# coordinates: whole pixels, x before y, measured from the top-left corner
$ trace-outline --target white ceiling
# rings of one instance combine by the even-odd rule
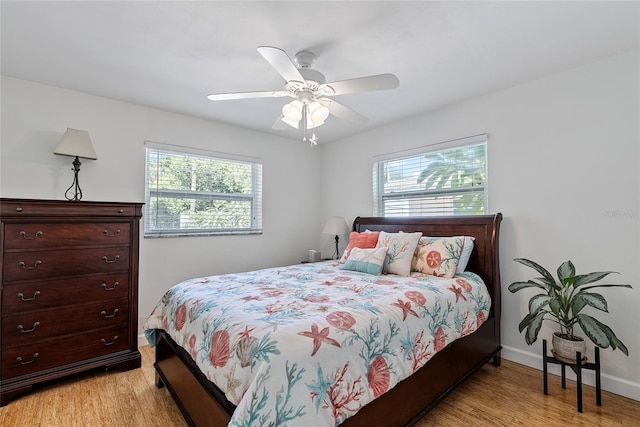
[[[283,90],[284,80],[255,49],[262,45],[281,47],[292,58],[298,50],[310,50],[318,56],[314,67],[332,81],[393,72],[401,80],[399,89],[344,95],[335,100],[371,119],[361,128],[331,117],[316,132],[321,142],[329,142],[400,119],[640,47],[640,1],[616,2],[476,2],[386,1],[382,2],[166,1],[1,1],[1,72],[5,75],[222,122],[297,139],[302,131],[270,129],[288,98],[273,98],[212,102],[205,97],[212,92]]]

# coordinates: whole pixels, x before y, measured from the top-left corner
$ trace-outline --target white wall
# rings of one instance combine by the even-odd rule
[[[622,273],[615,281],[634,285],[634,290],[603,290],[612,313],[600,316],[628,346],[631,356],[609,350],[602,351],[603,388],[640,400],[640,282],[639,277],[640,241],[639,210],[640,72],[638,52],[632,52],[468,101],[310,150],[305,144],[210,122],[5,77],[1,80],[0,196],[60,199],[71,180],[70,158],[51,154],[67,126],[89,130],[100,160],[82,162],[81,180],[86,200],[144,201],[144,140],[150,140],[260,157],[264,164],[264,234],[260,236],[141,239],[140,312],[143,319],[167,288],[182,278],[298,262],[306,257],[306,250],[317,241],[323,251],[333,251],[331,237],[319,235],[327,217],[342,214],[350,224],[355,216],[372,214],[371,166],[373,156],[485,132],[489,134],[490,211],[504,213],[501,235],[503,298],[502,336],[504,357],[540,368],[541,340],[529,347],[516,329],[531,295],[506,292],[509,283],[531,277],[531,273],[512,261],[515,257],[529,257],[554,270],[563,261],[570,258],[581,272],[611,269]],[[548,324],[541,334],[552,332]],[[288,203],[294,194],[297,203]]]
[[[372,215],[371,167],[374,156],[481,133],[488,133],[489,189],[489,210],[505,215],[501,230],[502,316],[503,357],[541,368],[542,338],[554,331],[550,322],[544,326],[539,341],[528,347],[516,327],[527,311],[527,303],[533,293],[510,294],[506,289],[509,283],[534,277],[536,273],[515,263],[512,258],[521,257],[533,259],[554,272],[559,264],[568,259],[573,261],[579,273],[608,270],[621,272],[610,282],[631,284],[635,289],[603,289],[602,293],[608,301],[610,314],[597,314],[599,319],[610,326],[629,349],[630,356],[609,349],[602,351],[603,388],[640,400],[640,266],[640,197],[640,76],[638,51],[625,54],[474,99],[349,138],[322,148],[323,216],[341,214],[351,222],[356,215]],[[592,348],[587,355],[593,357]]]
[[[139,327],[170,286],[185,278],[297,263],[306,258],[309,245],[318,241],[324,219],[319,216],[319,151],[309,149],[307,144],[211,122],[3,76],[1,81],[0,196],[5,197],[62,199],[73,178],[71,167],[72,158],[52,154],[67,127],[89,130],[98,157],[97,161],[83,160],[79,178],[85,201],[111,201],[144,202],[145,140],[181,145],[260,158],[263,164],[263,235],[140,239]]]

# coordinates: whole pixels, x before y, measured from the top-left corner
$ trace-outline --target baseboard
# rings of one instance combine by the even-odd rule
[[[146,338],[144,334],[144,333],[138,335],[138,344],[139,348],[141,346],[149,345],[149,343]]]
[[[603,390],[635,400],[640,402],[640,384],[617,377],[605,374],[601,374],[601,386]],[[541,379],[540,386],[542,391],[542,356],[534,353],[526,352],[504,345],[501,354],[503,358],[517,363],[537,369],[541,371]],[[590,370],[583,370],[583,383],[591,386],[595,386],[595,373]],[[560,376],[560,365],[549,364],[548,367],[549,373]],[[575,380],[575,375],[572,370],[567,369],[567,379]]]

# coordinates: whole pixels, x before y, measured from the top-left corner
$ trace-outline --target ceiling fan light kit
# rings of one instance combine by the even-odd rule
[[[309,103],[296,100],[294,100],[289,103],[284,105],[282,109],[283,118],[281,120],[288,125],[297,129],[299,128],[299,123],[303,117],[306,117],[306,129],[310,129],[323,125],[329,114],[329,109],[315,100]]]
[[[316,57],[311,51],[301,51],[296,54],[293,62],[282,49],[268,46],[260,46],[258,51],[274,68],[285,80],[284,90],[278,91],[246,92],[210,94],[207,98],[213,101],[289,96],[294,100],[282,106],[282,115],[272,128],[277,129],[282,128],[277,123],[282,122],[293,128],[307,130],[323,125],[330,114],[338,118],[357,125],[367,123],[367,118],[332,99],[331,96],[378,90],[394,89],[399,86],[399,79],[394,74],[381,74],[327,83],[323,74],[316,70],[310,68],[315,61]],[[313,145],[317,145],[317,138],[314,133],[311,139]],[[307,141],[306,132],[303,137],[303,141]]]

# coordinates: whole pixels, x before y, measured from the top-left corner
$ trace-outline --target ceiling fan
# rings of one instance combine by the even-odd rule
[[[310,51],[301,51],[296,54],[293,62],[283,49],[269,46],[261,46],[256,49],[275,69],[285,80],[284,90],[248,92],[222,93],[208,95],[208,99],[215,101],[273,97],[290,97],[294,100],[284,105],[280,116],[273,125],[273,129],[282,129],[288,125],[295,128],[311,129],[324,124],[329,114],[354,124],[364,124],[369,120],[355,111],[339,103],[330,97],[340,95],[379,90],[393,89],[399,86],[399,79],[394,74],[381,74],[326,83],[324,75],[318,71],[311,68],[317,57]],[[317,140],[314,135],[311,140],[313,146]]]

